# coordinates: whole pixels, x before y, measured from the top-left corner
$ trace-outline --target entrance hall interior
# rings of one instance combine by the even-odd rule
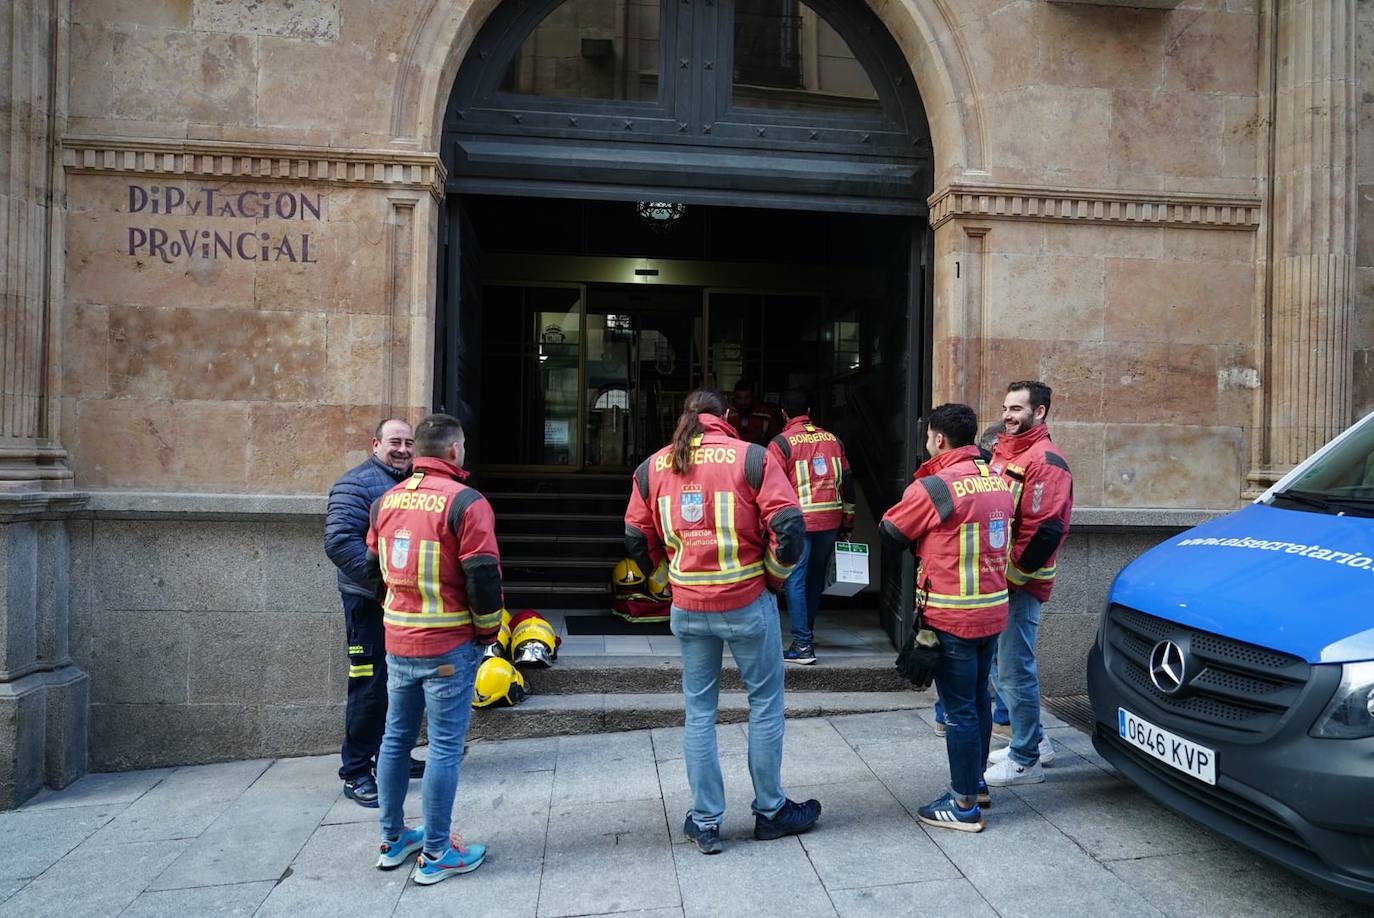
[[[651,207],[649,202],[468,195],[451,197],[447,260],[467,281],[449,285],[458,307],[441,313],[439,358],[436,401],[466,416],[470,430],[469,467],[496,510],[510,608],[606,608],[611,567],[623,556],[623,515],[632,469],[670,439],[687,392],[704,385],[729,393],[740,379],[754,385],[758,398],[773,403],[792,386],[811,392],[815,420],[844,439],[860,494],[859,537],[876,544],[874,509],[880,514],[905,468],[903,429],[912,361],[925,351],[911,345],[923,330],[908,328],[914,249],[924,242],[923,231],[911,217],[695,205]],[[463,400],[442,381],[459,377],[477,397]],[[876,609],[876,592],[846,602]]]

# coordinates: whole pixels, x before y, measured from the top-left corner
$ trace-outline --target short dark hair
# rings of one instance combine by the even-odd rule
[[[464,435],[462,423],[455,417],[445,414],[431,414],[423,419],[416,427],[414,451],[417,456],[436,458],[442,458],[450,445]]]
[[[1048,416],[1051,404],[1052,391],[1049,386],[1039,380],[1023,380],[1010,383],[1007,388],[1008,393],[1024,390],[1028,392],[1030,404],[1032,411],[1038,407],[1044,407],[1046,416]]]
[[[972,408],[963,404],[951,403],[938,406],[931,413],[927,423],[929,428],[943,435],[951,447],[956,448],[972,445],[976,436],[978,424],[976,414]]]
[[[381,441],[385,425],[394,421],[403,423],[409,426],[409,422],[405,419],[400,417],[387,417],[379,422],[375,429],[373,439]]]
[[[790,417],[797,417],[809,413],[811,405],[809,394],[805,390],[795,389],[788,389],[781,396],[781,408]]]
[[[747,380],[741,379],[736,382],[733,388],[733,392],[747,391],[754,392],[755,388],[754,384]]]

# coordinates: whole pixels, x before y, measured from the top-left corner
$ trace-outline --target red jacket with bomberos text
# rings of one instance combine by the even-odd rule
[[[367,541],[370,562],[378,567],[387,591],[383,603],[387,653],[408,657],[438,657],[471,640],[486,644],[497,639],[503,602],[499,556],[492,508],[479,492],[462,483],[468,473],[441,459],[422,457],[414,460],[412,475],[373,502]]]
[[[780,464],[797,494],[807,531],[811,532],[853,528],[855,512],[853,483],[849,475],[849,466],[842,443],[834,434],[814,425],[808,416],[800,415],[789,420],[782,432],[769,443],[768,453]]]
[[[1016,504],[1012,550],[1007,571],[1008,584],[1013,589],[1023,589],[1043,602],[1049,600],[1055,575],[1057,553],[1068,533],[1073,501],[1072,475],[1068,464],[1051,439],[1047,426],[1041,424],[1024,433],[1014,436],[1004,433],[999,435],[989,464],[995,473],[1003,475],[1011,482]]]
[[[921,561],[917,574],[917,604],[924,608],[925,625],[969,640],[1001,633],[1008,615],[1007,556],[1014,505],[1010,483],[990,470],[976,445],[947,451],[923,464],[897,504],[884,515],[880,527],[885,537],[903,545],[912,544]]]
[[[648,573],[667,560],[675,607],[698,612],[732,611],[755,601],[765,588],[779,590],[800,556],[804,525],[797,499],[780,466],[769,460],[764,447],[738,440],[732,427],[719,417],[702,413],[699,418],[705,432],[694,442],[693,465],[683,474],[670,467],[671,445],[658,451],[637,468],[625,517],[627,553]]]

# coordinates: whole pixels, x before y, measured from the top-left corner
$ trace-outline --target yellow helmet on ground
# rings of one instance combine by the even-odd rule
[[[511,638],[510,613],[502,608],[500,625],[497,642],[487,645],[483,653],[484,658],[499,657],[505,658],[509,655],[510,642]]]
[[[644,583],[646,578],[637,563],[629,558],[625,558],[616,564],[613,573],[612,582],[613,588],[622,589],[639,586]]]
[[[472,704],[473,708],[479,708],[497,705],[513,706],[523,701],[527,693],[525,682],[522,675],[509,661],[499,657],[492,657],[483,661],[476,672]]]
[[[525,665],[550,666],[555,659],[558,641],[553,626],[545,619],[530,610],[515,616],[511,639],[511,658],[514,663]]]
[[[650,597],[656,601],[667,602],[671,600],[671,588],[669,580],[669,572],[668,563],[665,561],[660,563],[648,580],[648,592]]]

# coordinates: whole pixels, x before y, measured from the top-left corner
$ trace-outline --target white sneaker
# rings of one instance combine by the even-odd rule
[[[1039,755],[1038,765],[1049,766],[1054,762],[1056,755],[1053,745],[1049,737],[1043,737],[1038,749]],[[988,760],[989,764],[995,764],[1009,759],[1009,745],[990,752]]]
[[[1028,766],[1023,766],[1008,757],[990,766],[984,774],[984,782],[991,787],[1000,787],[1025,784],[1042,783],[1045,779],[1042,766],[1038,761]]]

